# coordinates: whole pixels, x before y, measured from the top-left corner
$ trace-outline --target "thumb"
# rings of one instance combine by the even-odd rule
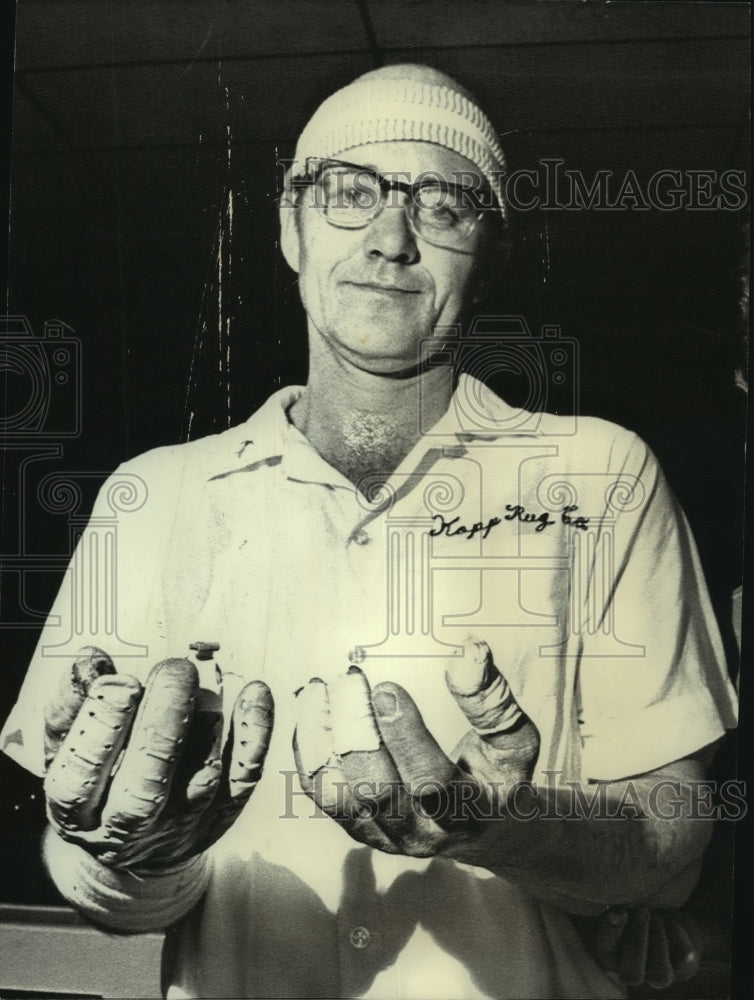
[[[450,690],[475,732],[493,746],[497,745],[497,737],[517,731],[529,720],[518,704],[507,682],[495,664],[489,646],[483,641],[470,637],[465,641],[463,656],[453,660],[446,671],[446,682]]]

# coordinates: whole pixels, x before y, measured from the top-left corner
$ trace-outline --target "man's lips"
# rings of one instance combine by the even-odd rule
[[[374,291],[386,293],[409,294],[420,294],[421,289],[400,286],[394,284],[371,281],[359,281],[350,280],[341,282],[346,285],[370,291]]]

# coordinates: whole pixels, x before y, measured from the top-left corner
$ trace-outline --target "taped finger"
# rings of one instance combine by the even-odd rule
[[[102,817],[107,836],[114,841],[121,841],[149,827],[164,805],[194,712],[198,687],[198,674],[195,666],[187,659],[167,659],[156,665],[150,673],[140,707],[133,725],[132,734],[119,768],[114,776]]]
[[[214,692],[199,687],[196,693],[193,713],[173,775],[168,803],[165,808],[166,812],[196,813],[203,810],[214,798],[220,784],[222,773],[222,739],[223,717],[220,697]]]
[[[270,690],[264,682],[254,681],[244,686],[236,698],[228,730],[228,735],[222,755],[219,776],[221,783],[213,802],[209,826],[209,843],[213,843],[235,822],[260,780],[272,732],[274,720],[274,703]],[[222,773],[227,776],[227,781],[222,781]]]
[[[44,741],[45,769],[47,769],[69,731],[87,697],[90,687],[98,677],[105,675],[114,675],[116,671],[111,659],[106,653],[97,647],[85,646],[80,650],[73,663],[61,676],[55,694],[44,706]]]
[[[339,758],[343,773],[350,786],[351,793],[358,802],[374,803],[376,809],[383,802],[392,800],[401,780],[397,768],[383,743],[376,723],[368,680],[358,667],[352,666],[348,673],[336,678],[328,686],[330,713],[334,749]]]
[[[324,768],[335,754],[330,715],[330,709],[327,685],[322,681],[315,677],[296,694],[296,725],[294,735],[297,765],[303,788],[305,780],[311,787],[311,779],[320,769]]]
[[[342,758],[334,751],[328,688],[321,680],[314,679],[297,694],[298,719],[293,742],[294,756],[302,789],[322,811],[341,826],[356,840],[390,853],[396,853],[396,848],[375,822],[373,804],[358,800],[352,795],[350,784],[344,772]]]
[[[92,829],[98,825],[99,807],[114,765],[127,739],[142,690],[137,679],[125,675],[100,676],[91,686],[89,693],[73,722],[67,737],[51,762],[45,782],[49,820],[61,832]]]
[[[316,677],[296,694],[297,722],[294,734],[294,754],[302,789],[326,814],[339,821],[353,817],[354,808],[349,789],[349,785],[342,768],[342,763],[334,748],[328,686]]]
[[[245,686],[236,700],[233,712],[230,744],[231,756],[229,771],[230,796],[242,805],[249,798],[261,776],[271,737],[274,723],[274,702],[269,687],[261,681],[254,681]]]
[[[492,745],[496,745],[496,737],[516,730],[527,718],[519,706],[507,682],[496,666],[489,646],[482,641],[471,638],[464,643],[464,655],[451,661],[446,672],[446,683],[476,733]]]

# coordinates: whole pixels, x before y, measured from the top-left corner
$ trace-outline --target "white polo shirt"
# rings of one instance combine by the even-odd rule
[[[372,683],[394,679],[413,695],[430,729],[449,754],[468,728],[443,679],[445,665],[469,633],[487,641],[518,700],[540,730],[541,750],[534,779],[555,771],[561,780],[619,779],[651,770],[711,743],[735,723],[735,698],[689,527],[649,450],[634,434],[601,420],[515,411],[473,378],[462,376],[448,412],[421,440],[386,482],[364,495],[320,457],[286,417],[299,388],[279,391],[243,425],[189,444],[152,451],[120,467],[103,488],[50,616],[16,705],[0,738],[1,748],[32,770],[42,773],[42,705],[59,672],[87,642],[108,650],[120,670],[141,677],[164,656],[190,655],[189,643],[219,642],[214,660],[199,663],[208,687],[222,673],[227,696],[234,697],[245,679],[264,679],[276,698],[276,723],[263,779],[238,822],[213,850],[213,877],[203,903],[169,935],[164,978],[169,996],[441,998],[622,996],[622,990],[588,957],[566,916],[489,872],[449,861],[386,855],[354,842],[301,793],[293,760],[294,692],[314,675],[326,681],[358,661]]]

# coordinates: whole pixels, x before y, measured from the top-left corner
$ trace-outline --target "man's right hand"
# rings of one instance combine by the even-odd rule
[[[153,667],[144,687],[132,676],[117,674],[110,658],[98,648],[85,647],[45,707],[46,800],[49,822],[61,838],[81,846],[109,867],[156,871],[200,853],[217,840],[236,820],[259,780],[271,736],[274,708],[269,687],[258,680],[245,685],[236,699],[226,746],[222,748],[222,708],[219,696],[200,688],[197,670],[188,659],[167,659]]]

